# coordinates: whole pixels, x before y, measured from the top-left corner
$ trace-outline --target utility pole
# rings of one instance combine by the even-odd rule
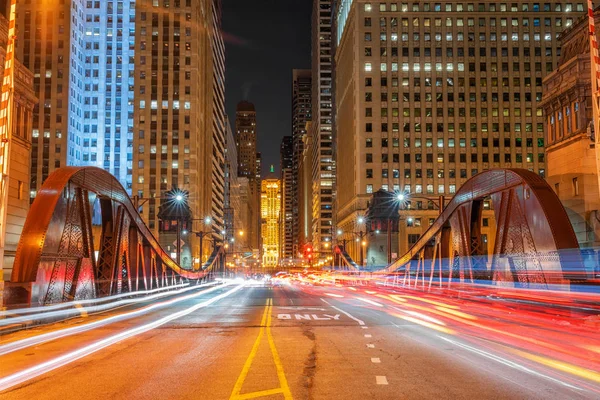
[[[4,256],[8,203],[10,160],[10,148],[12,137],[12,116],[13,102],[14,80],[15,46],[16,4],[16,0],[10,0],[8,36],[0,102],[0,275],[3,271],[4,265]]]

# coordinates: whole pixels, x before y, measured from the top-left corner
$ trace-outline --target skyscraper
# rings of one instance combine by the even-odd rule
[[[379,189],[406,193],[408,199],[402,213],[407,235],[401,235],[401,254],[425,231],[436,217],[435,200],[441,195],[452,196],[468,178],[486,169],[515,167],[529,169],[544,176],[546,172],[544,148],[544,118],[539,103],[542,99],[542,78],[556,66],[561,51],[556,36],[584,11],[583,3],[558,2],[550,3],[532,3],[523,1],[508,3],[487,2],[473,3],[454,2],[434,3],[423,1],[408,3],[348,0],[339,3],[337,11],[336,90],[337,170],[337,224],[348,234],[359,229],[357,222],[372,194]],[[484,236],[493,234],[492,229],[483,226]],[[483,224],[492,220],[493,214],[489,210]]]
[[[290,259],[295,256],[293,242],[293,227],[295,221],[293,215],[293,209],[294,189],[298,187],[294,184],[293,173],[294,167],[293,146],[293,140],[292,136],[284,136],[280,145],[281,195],[280,220],[280,256],[281,260]]]
[[[235,130],[238,158],[238,176],[242,176],[250,178],[256,174],[256,112],[253,104],[247,101],[243,101],[237,104]]]
[[[333,5],[333,0],[313,0],[312,25],[312,131],[307,133],[312,136],[311,145],[312,191],[313,195],[312,204],[312,231],[313,247],[315,251],[331,251],[331,243],[333,235],[333,216],[335,168],[333,156],[333,113],[332,109],[333,37],[332,31]]]
[[[253,104],[247,101],[243,101],[237,104],[236,115],[236,122],[235,133],[238,156],[238,176],[248,179],[248,187],[247,220],[246,224],[247,229],[246,244],[252,249],[260,251],[260,222],[261,218],[260,205],[261,188],[260,183],[260,168],[257,156],[256,147],[257,134],[256,127],[256,112]]]
[[[293,143],[292,184],[292,204],[293,212],[292,225],[293,247],[292,251],[294,255],[298,255],[299,231],[299,186],[300,172],[299,167],[304,149],[303,144],[303,137],[306,133],[306,123],[311,120],[312,106],[311,108],[312,95],[311,70],[294,69],[292,72],[292,139]]]
[[[134,109],[135,113],[135,145],[134,164],[138,172],[132,188],[137,196],[150,198],[142,213],[152,229],[157,229],[157,211],[166,191],[176,188],[190,192],[188,200],[192,214],[194,231],[210,229],[217,240],[223,228],[224,177],[225,125],[223,101],[223,45],[220,27],[220,2],[216,0],[189,1],[172,3],[141,0],[136,3],[136,69]],[[166,234],[177,226],[165,220],[160,230]],[[168,248],[174,245],[161,239],[161,243]],[[210,216],[210,226],[205,227],[203,221]],[[193,255],[197,254],[198,243],[194,243]]]
[[[280,217],[281,197],[281,182],[275,178],[262,179],[261,202],[261,214],[262,258],[264,267],[277,267],[279,262],[280,244],[280,225],[279,221]]]
[[[135,35],[135,1],[118,2],[71,0],[51,4],[43,1],[19,2],[17,20],[18,39],[17,44],[17,56],[34,74],[33,86],[40,103],[34,109],[32,139],[31,194],[33,198],[45,179],[54,169],[68,165],[93,165],[105,169],[115,175],[130,193],[132,184],[133,130],[133,98]]]
[[[237,150],[235,141],[228,117],[226,120],[226,143],[225,162],[224,213],[224,224],[227,240],[235,239],[236,225],[240,225],[236,219],[240,218],[240,214],[236,215],[236,210],[241,209],[240,198],[240,186],[237,174]],[[243,228],[238,228],[238,230],[243,230]]]

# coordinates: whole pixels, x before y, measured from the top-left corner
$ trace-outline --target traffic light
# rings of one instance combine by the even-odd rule
[[[306,244],[304,248],[304,257],[310,260],[312,259],[312,245],[310,244]]]

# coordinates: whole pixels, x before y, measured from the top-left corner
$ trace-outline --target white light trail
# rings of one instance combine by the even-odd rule
[[[54,304],[46,306],[33,307],[0,311],[0,317],[10,317],[14,315],[30,314],[36,312],[46,312],[59,309],[71,307],[77,307],[88,304],[101,303],[125,297],[138,296],[160,292],[184,287],[189,286],[189,283],[184,283],[155,289],[123,293],[116,295],[99,298],[73,301]]]
[[[169,300],[147,306],[137,310],[113,316],[86,324],[55,331],[8,343],[0,346],[0,356],[19,350],[44,343],[61,338],[84,332],[116,322],[139,316],[147,313],[158,308],[169,306],[179,302],[194,298],[214,291],[224,286],[217,286],[210,289]],[[185,292],[191,289],[186,287]]]
[[[240,285],[228,291],[203,302],[183,310],[135,328],[129,329],[118,334],[113,335],[94,343],[40,364],[2,378],[0,378],[0,392],[31,379],[73,362],[116,343],[156,328],[176,319],[183,317],[201,308],[203,308],[215,302],[232,294],[244,286]]]
[[[10,325],[29,322],[30,321],[39,321],[54,318],[65,317],[70,317],[86,313],[89,314],[107,310],[131,304],[140,303],[172,295],[180,294],[201,287],[214,285],[212,283],[198,286],[189,286],[185,285],[182,289],[178,290],[158,293],[148,296],[122,300],[94,306],[84,307],[79,306],[78,304],[85,304],[74,302],[75,308],[71,308],[67,310],[49,311],[41,312],[38,314],[30,314],[21,316],[17,316],[0,320],[0,327]],[[132,294],[117,295],[113,298],[123,297]],[[154,291],[147,291],[151,293]]]

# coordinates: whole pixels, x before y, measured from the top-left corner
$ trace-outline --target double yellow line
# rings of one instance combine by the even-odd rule
[[[285,400],[290,400],[293,398],[287,381],[285,375],[281,361],[275,345],[271,331],[272,313],[273,303],[270,297],[266,302],[261,322],[259,334],[255,341],[253,346],[233,389],[230,400],[252,399],[277,394],[283,394]],[[241,390],[252,364],[265,333],[267,338],[273,359],[275,364],[280,387],[278,388],[248,393],[246,394],[241,394]]]

